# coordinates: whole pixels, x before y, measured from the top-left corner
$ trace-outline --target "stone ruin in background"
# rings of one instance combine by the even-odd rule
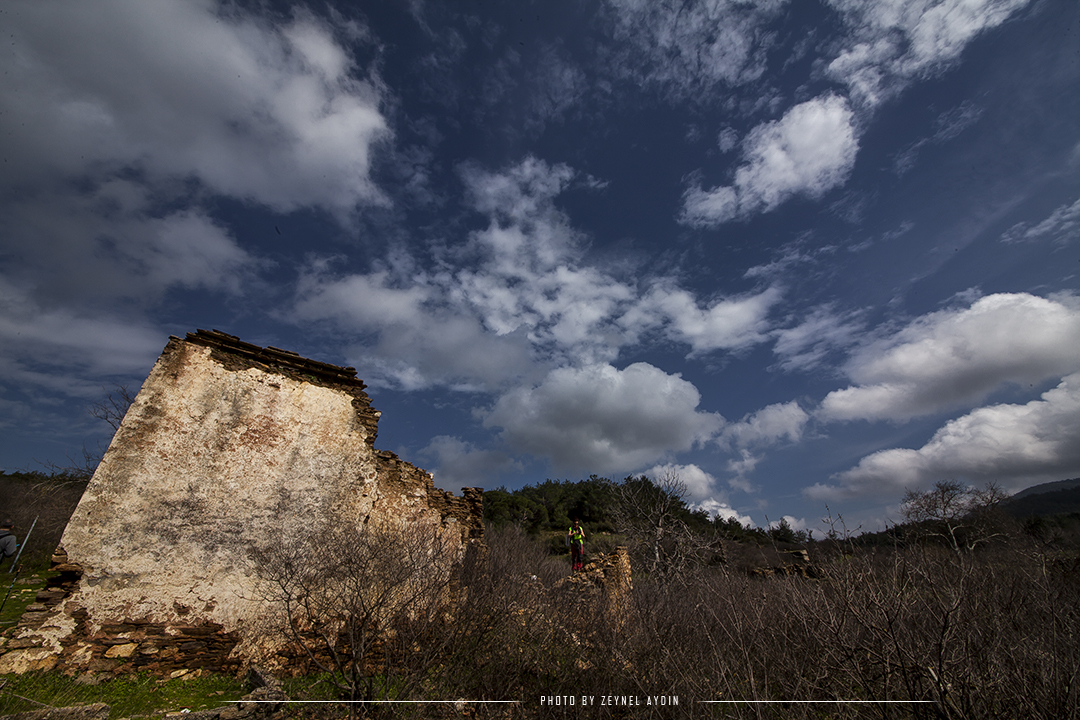
[[[67,526],[53,561],[60,574],[25,612],[16,630],[0,652],[0,673],[56,668],[69,672],[148,671],[176,675],[195,668],[228,671],[276,652],[259,630],[260,604],[248,548],[306,534],[322,523],[427,523],[449,538],[460,562],[483,545],[482,490],[465,487],[462,498],[436,488],[430,474],[374,446],[379,417],[354,370],[309,360],[289,351],[252,345],[224,333],[201,331],[171,338],[132,405]]]

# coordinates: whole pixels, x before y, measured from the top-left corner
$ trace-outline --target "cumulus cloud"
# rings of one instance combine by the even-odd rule
[[[838,474],[834,485],[817,484],[805,491],[807,496],[816,500],[829,500],[925,488],[937,480],[955,478],[978,484],[992,480],[1013,491],[1038,483],[1080,474],[1080,373],[1073,373],[1062,380],[1058,386],[1042,394],[1041,398],[1024,404],[1001,404],[980,408],[949,422],[920,449],[897,448],[879,451],[862,459],[857,466]]]
[[[656,465],[642,473],[653,480],[668,477],[675,477],[686,486],[688,500],[693,501],[704,501],[718,494],[717,481],[713,476],[695,464],[669,464]]]
[[[344,23],[335,27],[302,11],[280,24],[213,0],[106,0],[92,4],[14,0],[4,5],[5,41],[0,51],[4,82],[0,87],[0,132],[6,139],[0,182],[0,221],[7,230],[0,238],[8,329],[19,326],[17,344],[6,343],[0,354],[16,364],[49,359],[50,348],[78,342],[65,357],[88,374],[135,369],[108,357],[128,351],[140,361],[161,349],[162,335],[142,319],[174,290],[196,290],[239,297],[269,264],[243,245],[210,209],[222,196],[282,212],[315,206],[346,220],[358,207],[386,202],[370,177],[372,149],[391,135],[379,108],[382,92],[376,80],[356,67],[340,36],[357,28]],[[49,343],[34,329],[47,328],[56,339]]]
[[[783,515],[781,520],[768,522],[770,529],[779,528],[782,523],[786,523],[791,529],[797,532],[802,531],[808,531],[812,532],[813,528],[811,528],[805,518],[796,518],[791,515]]]
[[[655,466],[643,472],[648,478],[655,479],[673,475],[685,484],[687,492],[686,503],[691,510],[704,510],[711,518],[718,517],[724,520],[736,519],[741,525],[753,527],[754,523],[750,516],[741,514],[731,507],[724,491],[720,489],[716,478],[695,464],[664,464]]]
[[[300,284],[292,316],[297,321],[327,320],[339,327],[373,334],[377,340],[364,346],[365,357],[357,359],[375,382],[389,382],[408,389],[457,384],[498,392],[549,362],[577,364],[613,359],[633,332],[616,322],[636,296],[635,288],[598,268],[580,264],[585,240],[553,202],[577,175],[571,168],[528,158],[496,172],[469,165],[461,169],[468,205],[488,218],[487,226],[468,234],[466,242],[445,250],[440,266],[426,270],[413,260],[362,274],[335,274],[327,262],[314,263]]]
[[[8,184],[47,183],[63,177],[136,169],[150,180],[194,178],[212,191],[286,210],[315,205],[343,212],[381,197],[369,176],[372,145],[388,136],[387,125],[379,109],[380,92],[375,82],[362,78],[326,23],[304,13],[278,28],[209,0],[104,1],[92,5],[14,0],[5,7],[10,38],[0,59],[5,68],[1,126],[12,147],[5,174]]]
[[[727,424],[716,437],[717,445],[735,454],[727,463],[727,469],[733,475],[727,480],[730,486],[750,493],[755,489],[746,478],[762,459],[764,450],[780,442],[798,442],[810,417],[796,402],[772,404],[745,416],[738,422]]]
[[[1015,12],[1028,4],[1028,0],[946,0],[939,2],[924,0],[900,0],[896,2],[880,2],[876,0],[830,0],[829,4],[838,11],[851,34],[844,48],[828,65],[827,73],[847,85],[852,98],[861,106],[874,107],[901,91],[912,80],[932,74],[956,60],[968,44],[979,34],[1004,22]]]
[[[613,359],[624,330],[614,322],[637,293],[635,287],[596,267],[586,266],[580,262],[586,241],[554,203],[554,198],[566,189],[577,173],[565,165],[552,165],[528,156],[524,161],[497,173],[469,166],[463,170],[463,177],[472,206],[489,217],[489,226],[473,233],[457,258],[462,267],[453,273],[453,295],[474,309],[489,329],[501,335],[524,329],[534,343],[559,356],[569,352],[571,359],[588,362]]]
[[[713,413],[699,411],[700,394],[690,382],[645,363],[635,363],[622,370],[606,364],[595,364],[580,368],[560,368],[553,370],[538,386],[517,388],[502,395],[484,416],[484,426],[502,428],[501,437],[513,450],[551,459],[557,469],[608,473],[624,472],[645,466],[670,453],[687,450],[710,439],[723,423],[722,417]]]
[[[782,118],[754,128],[742,142],[743,163],[736,171],[733,184],[708,190],[696,186],[685,192],[681,221],[694,226],[708,227],[773,209],[793,196],[800,195],[816,198],[845,182],[853,166],[858,147],[853,114],[845,98],[829,95],[795,105]]]
[[[299,283],[297,299],[289,315],[294,322],[325,322],[337,329],[375,339],[371,342],[360,342],[346,350],[349,360],[372,385],[394,386],[413,391],[439,385],[458,386],[464,388],[497,388],[519,378],[533,363],[530,346],[521,335],[498,336],[487,331],[476,317],[446,304],[442,288],[413,282],[385,270],[364,274],[334,274],[325,265],[309,268]]]
[[[45,191],[13,206],[0,208],[0,214],[12,229],[6,238],[8,262],[3,272],[11,272],[39,302],[72,301],[85,305],[108,305],[110,300],[136,299],[151,304],[171,288],[200,289],[235,294],[264,263],[241,247],[227,228],[196,207],[162,213],[156,212],[145,188],[136,183],[114,179],[79,197]]]
[[[689,344],[694,355],[721,349],[735,351],[766,341],[770,327],[769,312],[783,297],[779,287],[769,287],[756,293],[718,299],[703,305],[689,292],[678,287],[671,282],[659,281],[619,321],[626,326],[635,328],[635,335],[651,327],[664,327],[668,337]]]
[[[706,511],[710,517],[716,517],[726,521],[734,519],[742,526],[751,528],[756,526],[753,520],[749,515],[741,514],[727,503],[719,500],[709,499],[696,504],[694,508]]]
[[[1024,293],[987,295],[966,308],[942,310],[920,318],[893,334],[875,341],[855,352],[845,370],[857,384],[827,394],[817,414],[826,420],[904,420],[979,401],[1006,383],[1038,383],[1076,370],[1080,364],[1075,348],[1080,347],[1080,307],[1074,297],[1044,298]]]
[[[746,416],[738,422],[727,424],[717,439],[720,444],[727,447],[747,448],[774,444],[781,441],[797,442],[801,437],[804,428],[810,417],[795,401],[770,405]]]
[[[643,290],[633,278],[582,260],[588,241],[554,202],[575,183],[578,174],[568,166],[528,158],[495,172],[471,164],[461,169],[467,202],[487,219],[486,225],[468,234],[465,242],[442,249],[439,268],[424,269],[403,250],[404,262],[361,274],[336,274],[325,260],[313,263],[300,282],[291,317],[302,322],[326,320],[338,327],[374,334],[376,342],[364,344],[366,357],[354,359],[372,381],[414,388],[457,383],[498,392],[536,371],[545,373],[550,366],[580,367],[613,362],[622,350],[652,331],[689,346],[692,354],[742,350],[770,339],[770,310],[782,299],[781,289],[771,286],[752,294],[720,298],[704,304],[670,278],[657,278]]]

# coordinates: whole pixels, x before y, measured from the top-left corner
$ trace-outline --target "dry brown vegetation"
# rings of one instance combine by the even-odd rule
[[[37,472],[17,472],[13,473],[0,473],[0,508],[8,514],[1,518],[13,521],[18,542],[26,548],[20,559],[20,564],[27,568],[46,568],[51,554],[58,544],[67,522],[78,503],[86,487],[88,478],[71,474],[45,474]],[[2,570],[9,571],[9,564],[5,562]],[[28,544],[27,533],[33,528]]]
[[[383,697],[398,697],[395,688],[411,687],[414,697],[519,700],[519,704],[476,706],[477,715],[507,717],[567,716],[610,717],[823,718],[1077,718],[1080,659],[1080,573],[1076,559],[1049,555],[1021,539],[996,543],[979,552],[962,552],[931,543],[861,551],[840,541],[810,545],[819,577],[786,576],[754,577],[722,567],[702,567],[659,579],[635,578],[631,615],[619,626],[556,581],[567,573],[566,563],[514,526],[488,530],[489,556],[484,565],[466,569],[469,590],[465,605],[425,627],[420,642],[380,679]],[[638,697],[640,706],[601,707],[600,696]],[[553,695],[578,697],[575,707],[546,707],[540,698]],[[416,706],[369,707],[371,713],[410,717]],[[646,699],[656,695],[679,696],[679,706],[649,707]],[[581,708],[580,696],[595,696],[597,707]]]
[[[272,549],[263,558],[267,581],[328,623],[304,629],[314,655],[331,658],[318,686],[291,684],[293,697],[327,697],[327,673],[332,696],[368,699],[457,699],[516,700],[517,704],[477,705],[465,712],[494,717],[879,718],[883,719],[1080,718],[1080,559],[1076,547],[985,518],[967,527],[929,513],[872,543],[833,532],[827,540],[807,543],[813,574],[750,576],[739,560],[756,554],[725,540],[727,564],[696,564],[679,555],[677,572],[651,572],[638,565],[628,615],[617,624],[559,580],[569,573],[567,562],[514,524],[487,528],[488,556],[457,570],[456,579],[428,546],[402,560],[402,537],[328,538],[322,554],[291,556]],[[46,515],[60,517],[82,488],[19,482],[15,487],[27,512],[45,501],[60,503]],[[422,586],[401,579],[418,575],[430,581],[429,594],[410,600],[411,612],[397,612],[401,603],[371,603],[366,579],[411,592]],[[419,717],[461,715],[453,706],[371,705],[356,709],[368,715]],[[392,629],[391,642],[378,643],[379,662],[354,662],[367,654],[375,627]],[[578,697],[577,706],[548,708],[540,698],[557,695]],[[599,706],[600,696],[636,697],[641,706]],[[463,602],[448,607],[443,601],[448,587],[464,587]],[[647,706],[647,697],[678,696],[679,706]],[[332,588],[357,580],[350,605]],[[652,561],[666,545],[653,543],[637,549]],[[342,706],[316,706],[325,714],[346,712]],[[596,706],[581,708],[581,696],[596,697]],[[341,646],[338,627],[351,634]]]

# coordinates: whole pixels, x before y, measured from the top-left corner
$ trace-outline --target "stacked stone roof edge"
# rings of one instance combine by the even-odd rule
[[[269,368],[295,371],[338,384],[354,386],[358,390],[366,389],[366,384],[357,377],[356,368],[339,366],[306,358],[295,352],[270,346],[264,347],[245,342],[235,336],[216,330],[205,330],[199,329],[193,333],[187,333],[186,341],[205,346],[238,356],[256,364]]]

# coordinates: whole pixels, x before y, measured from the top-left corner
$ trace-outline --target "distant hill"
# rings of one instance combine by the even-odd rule
[[[1013,495],[1011,499],[1015,501],[1033,495],[1041,494],[1080,487],[1080,478],[1049,482],[1033,486],[1023,490]]]
[[[1080,480],[1066,480],[1033,487],[1019,493],[1001,506],[1011,516],[1022,519],[1033,516],[1048,516],[1073,513],[1080,513]]]

